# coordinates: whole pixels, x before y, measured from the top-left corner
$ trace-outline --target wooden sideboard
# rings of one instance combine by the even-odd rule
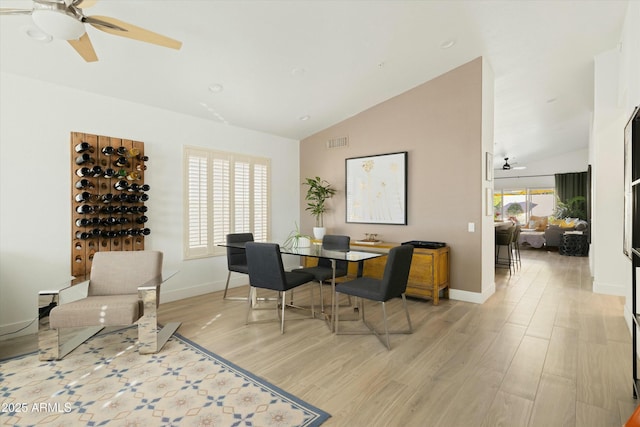
[[[441,291],[442,289],[444,298],[449,298],[449,246],[436,249],[415,248],[406,292],[407,296],[427,299],[431,298],[434,305],[438,305]],[[364,261],[363,277],[381,278],[387,261],[387,257],[380,257]],[[351,243],[352,250],[357,250],[377,252],[387,252],[391,248],[401,243],[380,242],[375,244],[363,244]],[[352,278],[357,276],[357,263],[349,263],[348,277]],[[304,262],[305,267],[317,264],[317,259],[308,258]]]

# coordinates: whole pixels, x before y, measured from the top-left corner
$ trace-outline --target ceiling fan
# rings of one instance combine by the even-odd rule
[[[497,171],[501,169],[506,171],[513,170],[519,170],[526,169],[526,166],[512,166],[517,164],[519,163],[516,162],[508,163],[509,157],[505,157],[504,159],[505,161],[504,166],[503,164],[501,168],[497,168]]]
[[[66,40],[82,57],[86,62],[94,62],[98,60],[97,56],[85,27],[85,22],[97,29],[110,34],[125,37],[174,49],[181,49],[181,42],[159,34],[110,17],[102,16],[86,16],[83,12],[83,8],[94,6],[97,0],[33,0],[33,9],[25,9],[0,8],[0,15],[31,15],[35,25],[42,31],[54,38]]]

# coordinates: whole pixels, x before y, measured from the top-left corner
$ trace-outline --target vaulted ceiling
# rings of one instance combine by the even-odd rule
[[[40,41],[27,35],[35,29],[30,15],[0,16],[0,70],[78,89],[145,104],[214,121],[300,140],[480,56],[485,56],[495,73],[495,158],[508,157],[522,164],[587,147],[593,100],[593,56],[617,47],[628,1],[516,1],[339,1],[283,1],[103,0],[83,9],[86,15],[111,16],[184,42],[178,51],[111,35],[86,26],[99,60],[87,64],[64,40]],[[2,1],[0,7],[32,9],[31,0]]]

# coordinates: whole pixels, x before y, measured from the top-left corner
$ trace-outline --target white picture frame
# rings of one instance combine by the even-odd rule
[[[346,223],[355,223],[407,225],[407,152],[393,153],[345,159],[346,195]]]
[[[493,157],[492,153],[486,151],[485,156],[485,165],[486,169],[485,174],[485,180],[489,182],[493,181]]]

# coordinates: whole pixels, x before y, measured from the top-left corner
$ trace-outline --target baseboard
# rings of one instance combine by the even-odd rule
[[[594,280],[592,284],[593,288],[592,288],[594,293],[619,296],[626,296],[629,291],[625,292],[625,288],[621,286],[613,284],[598,282]]]
[[[449,289],[449,295],[450,299],[473,303],[482,304],[490,297],[495,293],[495,283],[492,283],[490,287],[486,289],[481,293],[472,292],[455,289]]]
[[[36,334],[38,330],[38,322],[32,319],[5,325],[0,325],[0,341],[18,337],[31,334]]]
[[[161,292],[161,303],[170,302],[192,297],[223,290],[226,282],[226,276],[224,281],[209,282],[200,284],[186,288],[171,290],[166,290],[164,288]],[[246,285],[248,284],[248,275],[236,275],[232,274],[229,285],[229,289],[236,287]]]

